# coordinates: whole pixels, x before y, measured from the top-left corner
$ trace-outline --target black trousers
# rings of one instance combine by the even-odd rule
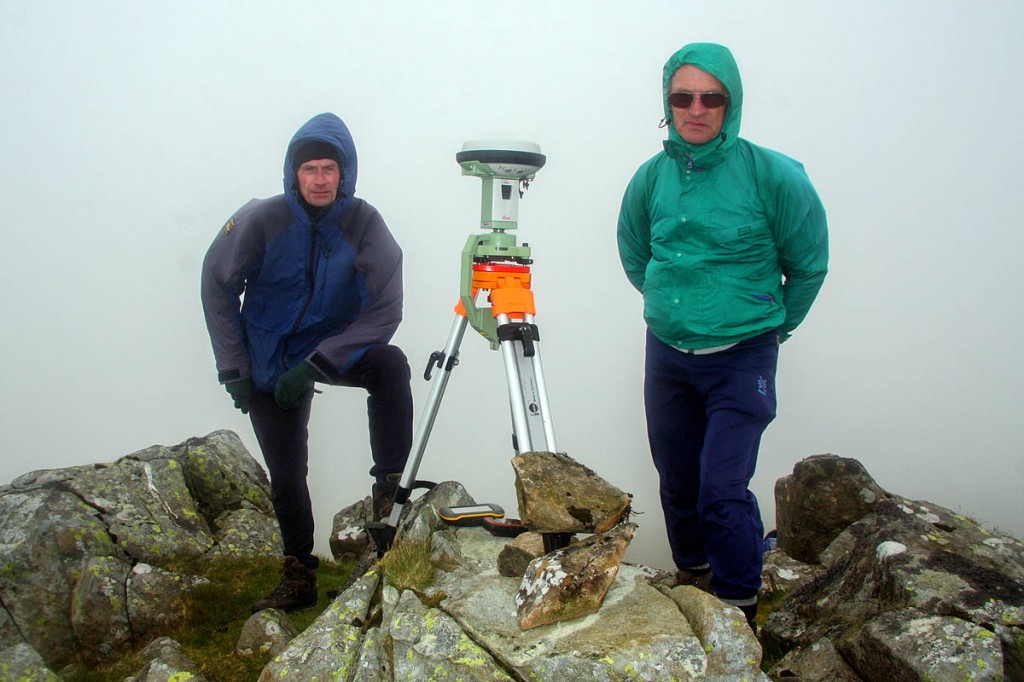
[[[306,394],[297,409],[285,410],[278,407],[272,392],[253,392],[249,415],[270,476],[272,502],[281,531],[285,556],[294,556],[305,565],[315,567],[320,562],[314,554],[314,520],[308,484],[308,429],[313,393]],[[367,405],[372,465],[370,475],[379,480],[389,474],[402,472],[411,449],[413,406],[410,383],[411,374],[405,354],[397,346],[378,344],[369,348],[363,356],[343,377],[339,385],[363,388],[368,391]]]

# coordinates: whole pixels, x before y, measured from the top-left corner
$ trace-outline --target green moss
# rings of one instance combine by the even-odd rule
[[[251,604],[266,595],[281,578],[281,557],[228,557],[211,560],[197,559],[179,559],[169,562],[164,568],[179,573],[205,577],[209,582],[197,586],[177,603],[167,607],[179,616],[177,624],[162,632],[149,634],[140,647],[158,636],[169,636],[180,644],[184,653],[210,682],[236,682],[242,680],[256,680],[269,659],[269,654],[243,657],[233,653],[243,626],[250,616]],[[338,562],[322,560],[318,572],[319,601],[315,607],[289,614],[291,621],[301,633],[333,602],[326,594],[344,587],[353,567],[351,562]],[[66,682],[105,682],[133,677],[147,662],[141,657],[139,647],[128,651],[120,658],[100,666],[91,666],[81,661],[78,668],[66,678]],[[170,679],[185,681],[196,678],[186,672]]]

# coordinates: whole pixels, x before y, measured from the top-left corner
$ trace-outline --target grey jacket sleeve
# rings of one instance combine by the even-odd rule
[[[201,297],[207,327],[213,348],[219,380],[223,384],[250,376],[250,361],[245,347],[241,319],[241,298],[247,278],[258,269],[262,251],[257,233],[258,229],[250,219],[252,211],[261,201],[253,199],[231,217],[215,238],[204,258],[201,277]]]
[[[364,202],[360,210],[365,214],[348,228],[354,232],[347,236],[356,244],[358,253],[354,264],[361,276],[365,290],[366,303],[357,318],[340,333],[323,339],[307,360],[331,382],[337,382],[346,371],[359,360],[370,345],[389,342],[402,320],[403,308],[403,253],[381,216],[371,205]]]

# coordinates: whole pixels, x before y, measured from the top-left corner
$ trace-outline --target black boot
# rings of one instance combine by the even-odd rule
[[[756,602],[751,605],[746,605],[738,606],[746,618],[748,624],[756,636],[758,633],[758,627],[755,621],[758,610],[758,606]]]
[[[269,595],[253,604],[250,612],[255,613],[261,610],[272,608],[287,612],[312,606],[317,603],[316,569],[302,565],[295,556],[285,556],[284,575],[280,583],[273,589]]]
[[[676,573],[676,585],[688,585],[696,587],[704,592],[713,593],[710,586],[712,575],[711,569],[708,565],[704,567],[684,569],[678,569]]]
[[[378,522],[390,516],[394,503],[395,494],[401,477],[400,473],[389,474],[375,482],[372,487],[372,513],[374,522]]]

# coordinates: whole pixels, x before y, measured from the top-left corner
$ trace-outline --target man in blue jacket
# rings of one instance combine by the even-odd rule
[[[411,446],[413,412],[408,361],[401,349],[389,343],[403,316],[402,251],[376,209],[355,195],[357,156],[351,136],[341,118],[325,112],[312,118],[297,131],[287,148],[284,167],[284,193],[268,199],[251,199],[231,217],[209,247],[202,270],[202,302],[220,379],[238,409],[249,415],[269,472],[274,510],[281,529],[285,559],[284,578],[268,597],[253,605],[253,611],[274,607],[286,611],[313,605],[317,600],[312,507],[307,482],[308,430],[314,382],[367,389],[375,519],[386,516]]]

